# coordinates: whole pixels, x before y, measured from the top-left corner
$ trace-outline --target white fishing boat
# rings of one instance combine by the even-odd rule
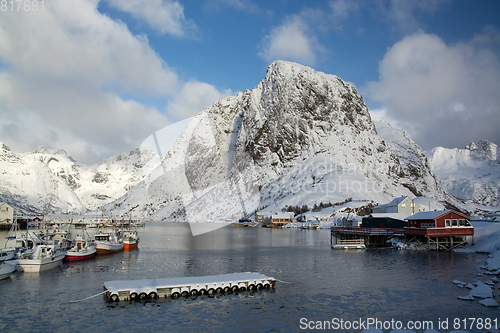
[[[123,241],[120,235],[116,232],[111,232],[101,231],[95,235],[95,246],[98,254],[109,254],[118,252],[123,251],[124,246]]]
[[[75,238],[73,246],[67,251],[65,256],[64,261],[77,261],[89,259],[93,258],[96,254],[96,248],[94,242],[89,238],[85,239],[79,236]]]
[[[51,269],[56,267],[60,265],[66,254],[66,253],[60,250],[60,248],[55,245],[46,245],[42,244],[37,246],[32,254],[28,253],[24,253],[19,256],[17,267],[18,270],[26,272],[39,272]]]
[[[0,265],[0,280],[2,280],[8,278],[16,269],[16,265],[11,263],[7,261],[8,262],[1,262]]]

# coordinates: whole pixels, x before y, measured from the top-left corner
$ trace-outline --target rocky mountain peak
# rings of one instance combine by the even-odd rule
[[[481,140],[476,144],[473,142],[469,145],[464,148],[468,150],[470,150],[472,154],[473,153],[475,157],[488,159],[493,161],[498,160],[498,156],[497,152],[498,150],[498,146],[494,143],[491,142],[487,140]]]

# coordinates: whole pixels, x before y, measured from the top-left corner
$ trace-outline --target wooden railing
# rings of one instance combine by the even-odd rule
[[[331,227],[332,232],[336,232],[353,234],[366,235],[404,235],[404,229],[400,228],[373,228],[351,227]]]
[[[354,240],[337,240],[337,243],[335,244],[342,245],[351,245],[364,244],[364,240],[362,239],[356,239]]]

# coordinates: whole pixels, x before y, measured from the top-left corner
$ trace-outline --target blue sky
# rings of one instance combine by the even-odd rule
[[[295,61],[323,72],[337,75],[357,86],[372,114],[402,129],[425,150],[437,146],[462,148],[468,143],[485,139],[500,144],[500,1],[433,0],[411,1],[367,0],[297,1],[189,0],[183,1],[163,0],[81,0],[67,1],[45,0],[44,11],[0,11],[0,140],[18,152],[34,150],[39,146],[64,149],[78,161],[90,163],[107,156],[134,149],[150,134],[170,124],[195,114],[219,99],[256,86],[265,76],[267,65],[276,60]]]

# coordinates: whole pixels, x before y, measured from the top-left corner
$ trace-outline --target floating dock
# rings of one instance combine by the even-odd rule
[[[274,287],[276,279],[259,273],[249,272],[237,273],[207,276],[174,278],[131,280],[119,280],[104,282],[105,295],[109,302],[148,299],[164,297],[176,298],[181,296],[210,295],[216,293],[226,293],[250,290],[267,289]]]

